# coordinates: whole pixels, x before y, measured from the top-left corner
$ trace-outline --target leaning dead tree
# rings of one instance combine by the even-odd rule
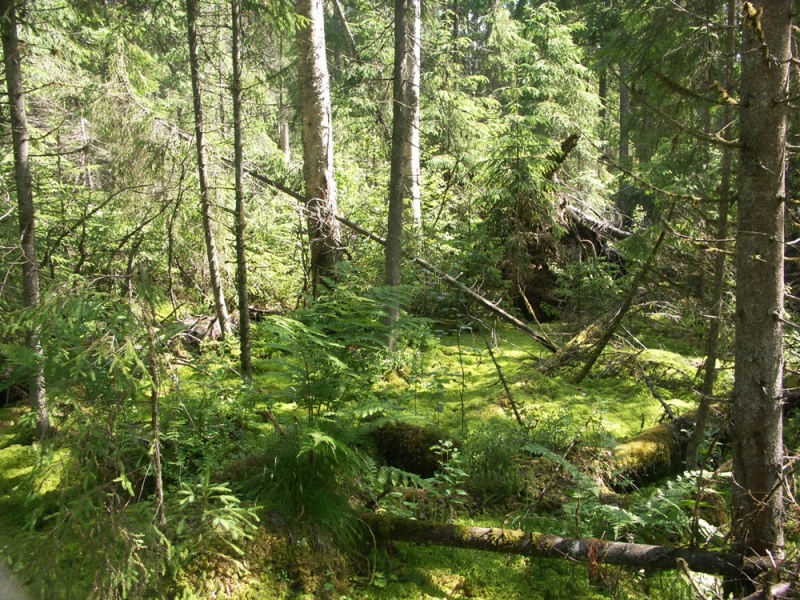
[[[732,553],[720,553],[696,549],[605,541],[598,539],[565,538],[553,535],[497,528],[473,527],[414,520],[406,518],[369,513],[359,515],[378,541],[400,541],[546,558],[563,558],[581,562],[619,565],[638,569],[659,570],[675,569],[679,567],[678,561],[683,560],[692,571],[734,578],[752,578],[769,569],[776,568],[772,562],[759,559],[742,559],[740,555]]]
[[[547,374],[552,372],[574,361],[582,360],[582,366],[573,379],[574,383],[579,384],[589,373],[614,335],[632,306],[640,287],[651,270],[656,258],[658,251],[664,240],[667,232],[665,227],[659,234],[647,259],[637,272],[622,302],[616,311],[605,315],[580,332],[558,351],[539,366],[540,371]]]

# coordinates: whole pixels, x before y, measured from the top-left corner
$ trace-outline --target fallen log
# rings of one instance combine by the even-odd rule
[[[643,431],[617,446],[614,450],[613,456],[616,474],[612,487],[618,490],[625,490],[633,486],[638,487],[667,476],[681,473],[685,468],[686,451],[689,433],[694,425],[692,416],[684,415]]]
[[[617,241],[630,238],[633,234],[608,222],[603,221],[584,212],[578,208],[570,204],[566,204],[565,209],[569,216],[577,223],[581,224],[600,238],[611,238]]]
[[[546,375],[553,375],[559,370],[580,360],[600,338],[613,317],[614,313],[605,313],[575,335],[565,344],[545,360],[541,361],[537,367],[540,372]]]
[[[785,582],[766,586],[766,588],[753,593],[745,597],[743,600],[759,600],[782,599],[797,599],[800,595],[800,587],[795,583],[787,583]]]
[[[732,578],[751,578],[766,570],[774,567],[772,561],[756,558],[743,560],[739,555],[718,553],[696,549],[616,542],[610,542],[598,539],[573,539],[544,534],[497,528],[472,527],[415,520],[371,513],[362,513],[361,517],[378,541],[399,541],[545,558],[564,558],[580,562],[611,564],[639,569],[665,570],[678,568],[678,560],[682,558],[692,571]]]
[[[404,256],[416,264],[433,273],[498,316],[505,321],[511,324],[531,337],[552,353],[558,350],[553,343],[545,337],[539,334],[526,324],[445,272],[427,261],[404,252]],[[274,188],[305,204],[306,200],[300,193],[252,169],[246,167],[245,172],[253,178]],[[384,246],[387,244],[385,239],[342,216],[336,214],[337,221],[359,234]]]

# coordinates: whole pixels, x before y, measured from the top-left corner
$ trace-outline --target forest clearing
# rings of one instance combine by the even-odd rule
[[[257,0],[0,0],[3,57],[0,150],[0,600],[71,599],[577,599],[799,599],[797,474],[800,445],[799,198],[796,21],[792,0],[654,0],[646,2],[428,0]]]

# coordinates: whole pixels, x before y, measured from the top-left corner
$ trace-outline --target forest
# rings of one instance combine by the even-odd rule
[[[682,600],[800,598],[798,476],[800,450],[800,210],[798,4],[790,0],[393,0],[0,0],[3,63],[0,109],[0,600],[69,599],[635,599]]]

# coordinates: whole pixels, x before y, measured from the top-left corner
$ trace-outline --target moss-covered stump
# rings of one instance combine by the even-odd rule
[[[615,447],[613,458],[616,469],[616,476],[613,486],[619,488],[645,484],[666,476],[682,472],[685,463],[687,441],[694,424],[691,416],[683,416],[643,431],[626,442]]]
[[[428,478],[433,476],[439,467],[439,455],[431,448],[449,437],[437,429],[403,422],[397,422],[384,425],[371,433],[379,456],[390,466]]]

